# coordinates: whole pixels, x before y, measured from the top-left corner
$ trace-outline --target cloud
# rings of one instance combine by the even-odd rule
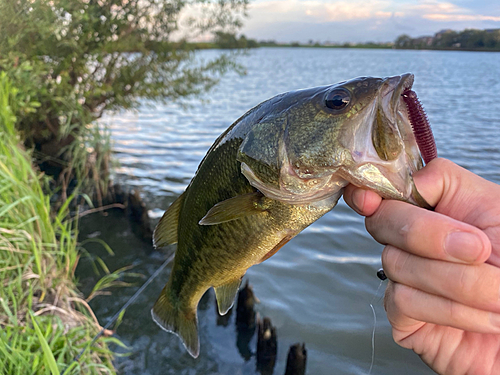
[[[500,22],[500,17],[494,16],[477,15],[455,14],[427,14],[422,17],[429,20],[444,21],[451,22],[458,21],[456,22],[465,21],[489,21]]]
[[[489,21],[500,22],[500,16],[473,14],[474,10],[461,7],[455,4],[448,2],[426,1],[422,3],[412,7],[416,11],[421,12],[420,16],[425,19],[436,21],[454,22],[473,21]]]
[[[376,0],[336,1],[327,3],[312,0],[306,1],[293,0],[287,1],[281,1],[275,0],[250,4],[249,11],[250,17],[259,19],[261,23],[269,20],[275,22],[284,21],[291,22],[295,21],[326,22],[366,19],[377,18],[387,18],[393,14],[389,11],[384,11],[391,3],[390,1]]]
[[[408,8],[419,13],[425,12],[442,13],[462,13],[467,12],[466,8],[459,7],[458,5],[449,2],[431,1],[424,1],[416,5],[412,5],[408,6]]]
[[[360,0],[257,0],[249,4],[249,17],[242,31],[251,38],[264,39],[273,39],[284,42],[297,40],[303,42],[310,40],[342,42],[351,41],[359,42],[372,40],[377,41],[391,41],[403,33],[409,33],[413,36],[431,35],[442,29],[449,28],[460,30],[467,28],[483,28],[500,27],[500,7],[496,0],[491,3],[465,0]]]

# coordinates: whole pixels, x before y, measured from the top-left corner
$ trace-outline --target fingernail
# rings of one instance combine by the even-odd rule
[[[362,208],[364,207],[365,195],[366,192],[362,189],[358,189],[360,188],[354,190],[352,197],[352,202],[354,206],[354,207],[358,213],[362,213]]]
[[[481,239],[476,235],[472,233],[466,232],[452,232],[445,238],[445,251],[451,256],[457,259],[467,262],[472,262],[476,260],[480,254],[482,250],[483,246]]]

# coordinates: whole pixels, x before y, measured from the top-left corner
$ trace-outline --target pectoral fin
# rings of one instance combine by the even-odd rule
[[[171,204],[165,212],[155,229],[153,235],[153,244],[155,248],[162,247],[170,244],[174,244],[178,242],[177,234],[178,230],[178,221],[181,208],[184,200],[185,193],[183,193]]]
[[[214,287],[215,292],[218,306],[219,314],[224,316],[233,305],[240,286],[241,285],[242,277],[218,287]]]
[[[257,191],[255,192],[237,196],[220,202],[213,206],[199,222],[200,225],[214,225],[233,220],[250,215],[253,215],[265,212],[266,210],[265,204],[263,204],[263,194]]]

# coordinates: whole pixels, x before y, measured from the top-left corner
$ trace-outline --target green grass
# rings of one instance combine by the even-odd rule
[[[112,337],[102,337],[81,358],[79,362],[72,362],[73,358],[87,345],[100,328],[86,302],[78,292],[75,285],[74,271],[80,255],[75,221],[66,220],[71,197],[62,205],[57,213],[51,212],[50,197],[43,192],[47,189],[47,179],[33,168],[30,155],[23,147],[15,128],[14,107],[16,103],[16,89],[11,87],[4,74],[0,73],[0,368],[0,374],[60,374],[70,365],[66,374],[113,374],[112,353],[108,348],[108,342],[121,343]]]

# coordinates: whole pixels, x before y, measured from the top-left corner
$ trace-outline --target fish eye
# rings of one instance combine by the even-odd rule
[[[335,111],[340,111],[347,107],[350,101],[351,97],[350,93],[347,89],[338,88],[340,89],[335,89],[331,91],[326,95],[325,100],[325,105],[329,108]]]

